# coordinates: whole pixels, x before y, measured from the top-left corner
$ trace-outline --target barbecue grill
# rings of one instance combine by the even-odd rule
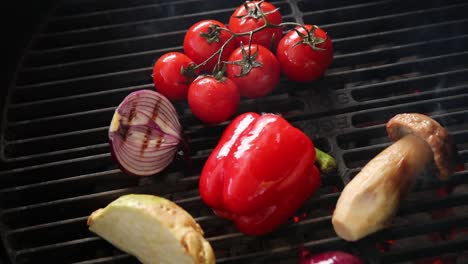
[[[335,55],[333,64],[321,80],[300,85],[283,79],[279,87],[269,96],[254,100],[242,100],[239,112],[251,111],[280,113],[314,140],[317,146],[330,153],[337,159],[339,169],[335,174],[322,175],[323,185],[284,226],[269,235],[258,237],[248,237],[238,232],[231,223],[214,215],[198,196],[198,176],[204,163],[227,123],[207,128],[192,116],[184,102],[176,103],[185,134],[190,142],[191,167],[182,159],[177,159],[158,176],[147,178],[130,177],[121,172],[110,157],[107,130],[115,108],[132,90],[153,89],[151,71],[153,62],[166,51],[180,50],[185,30],[198,20],[211,18],[226,22],[230,14],[243,1],[187,0],[170,1],[140,0],[68,0],[56,2],[24,53],[5,101],[3,112],[0,178],[0,230],[5,259],[9,263],[78,263],[82,264],[133,263],[138,261],[88,231],[85,220],[91,212],[128,193],[148,193],[168,197],[189,211],[202,226],[215,251],[218,263],[297,263],[298,247],[303,246],[312,251],[344,250],[360,256],[370,263],[468,263],[468,17],[468,3],[462,0],[438,1],[387,0],[325,1],[290,0],[273,2],[281,11],[285,20],[320,25],[334,39]],[[391,143],[385,133],[385,121],[402,112],[426,113],[449,129],[455,140],[458,152],[457,172],[447,182],[421,177],[399,211],[392,227],[354,243],[345,242],[336,236],[331,225],[331,215],[341,190],[367,161]]]

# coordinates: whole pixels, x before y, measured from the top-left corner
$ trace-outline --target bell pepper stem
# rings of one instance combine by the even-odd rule
[[[336,166],[337,167],[335,159],[331,156],[317,148],[315,148],[316,154],[316,162],[318,163],[320,171],[324,173],[330,173],[336,170]]]

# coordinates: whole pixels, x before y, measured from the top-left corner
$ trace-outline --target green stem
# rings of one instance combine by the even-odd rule
[[[331,156],[317,148],[315,148],[316,154],[316,162],[318,163],[320,171],[324,173],[330,173],[336,170],[337,167],[335,159]]]
[[[264,13],[262,13],[261,16],[264,20],[265,24],[260,27],[250,31],[244,32],[236,33],[231,30],[227,28],[221,27],[218,29],[222,30],[227,31],[231,36],[221,47],[208,58],[204,61],[193,68],[195,70],[206,64],[210,60],[216,56],[218,56],[216,65],[214,69],[214,74],[222,69],[221,64],[221,55],[225,47],[232,41],[237,37],[249,35],[249,47],[253,34],[262,30],[266,28],[275,28],[287,26],[298,26],[302,27],[307,31],[304,25],[294,22],[285,22],[278,24],[274,24],[269,21]],[[260,5],[262,1],[255,3],[255,4],[260,11]]]

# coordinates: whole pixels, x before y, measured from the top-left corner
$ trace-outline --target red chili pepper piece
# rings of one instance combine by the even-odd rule
[[[294,214],[305,201],[320,185],[320,173],[314,164],[316,155],[313,143],[302,131],[294,127],[283,118],[273,114],[265,114],[245,113],[234,119],[224,132],[218,144],[206,162],[200,178],[200,194],[205,203],[212,208],[217,215],[232,220],[240,231],[249,235],[261,235],[272,231]]]

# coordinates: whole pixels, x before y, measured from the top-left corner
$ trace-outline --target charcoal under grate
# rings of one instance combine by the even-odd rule
[[[272,112],[280,113],[310,136],[318,146],[335,156],[340,167],[336,174],[323,176],[323,185],[286,224],[271,234],[255,238],[242,235],[227,221],[215,216],[201,201],[197,189],[199,172],[226,124],[206,128],[190,114],[185,103],[177,103],[176,107],[192,148],[193,175],[185,175],[183,161],[177,160],[159,176],[143,179],[128,176],[119,171],[109,154],[106,131],[114,109],[126,95],[135,90],[152,89],[151,66],[157,57],[170,50],[180,50],[185,30],[199,20],[211,18],[226,22],[230,14],[242,1],[187,0],[179,1],[69,0],[58,3],[26,51],[9,94],[4,111],[0,172],[0,230],[3,244],[11,263],[133,263],[138,262],[87,230],[86,216],[124,193],[150,193],[168,197],[189,211],[202,226],[215,251],[219,263],[297,263],[298,247],[304,246],[314,252],[329,250],[345,250],[361,256],[369,263],[468,263],[468,55],[468,5],[465,1],[365,0],[349,1],[338,0],[324,1],[289,0],[272,2],[281,9],[285,20],[320,25],[334,39],[335,55],[333,64],[323,79],[309,84],[296,84],[283,80],[273,94],[257,100],[242,100],[240,111]],[[459,156],[457,171],[448,182],[419,181],[403,205],[392,227],[355,243],[347,243],[336,236],[330,222],[333,208],[343,186],[376,154],[390,144],[385,131],[385,122],[394,115],[403,112],[420,112],[431,116],[448,128],[455,140]]]

